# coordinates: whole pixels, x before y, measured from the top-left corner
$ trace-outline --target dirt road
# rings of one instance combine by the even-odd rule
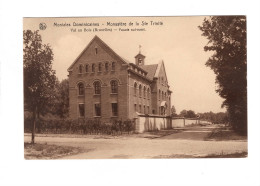
[[[247,141],[204,141],[205,136],[212,131],[215,127],[191,127],[191,128],[181,132],[153,139],[133,136],[127,136],[112,138],[114,137],[109,137],[109,139],[101,138],[96,139],[96,137],[90,136],[78,138],[64,137],[36,137],[36,142],[70,146],[82,148],[84,152],[76,155],[63,157],[62,159],[91,159],[132,158],[130,159],[136,158],[140,159],[145,158],[149,158],[172,157],[177,156],[186,157],[194,157],[205,156],[211,154],[229,154],[239,152],[247,152]],[[30,142],[30,136],[25,134],[25,142]]]

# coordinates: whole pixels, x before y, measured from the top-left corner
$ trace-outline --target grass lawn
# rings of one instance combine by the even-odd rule
[[[229,127],[220,127],[222,128],[217,128],[212,131],[212,133],[211,133],[204,139],[207,140],[223,141],[234,140],[240,140],[245,141],[247,140],[247,136],[243,136],[238,134],[235,132]]]
[[[28,160],[31,159],[55,159],[59,158],[63,156],[76,154],[81,152],[82,151],[78,148],[65,146],[61,146],[44,144],[37,143],[35,144],[28,143],[24,143],[24,158]]]
[[[213,154],[197,156],[193,155],[178,154],[166,155],[162,155],[154,157],[152,158],[157,159],[165,159],[178,158],[182,159],[183,158],[244,158],[248,156],[248,153],[246,152],[236,152],[238,153],[224,154]]]

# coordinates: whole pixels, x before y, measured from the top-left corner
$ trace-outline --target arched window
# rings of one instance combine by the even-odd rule
[[[106,62],[105,65],[105,70],[108,71],[108,62]]]
[[[102,63],[99,63],[98,70],[100,73],[102,70]]]
[[[85,72],[88,72],[89,70],[89,65],[87,63],[85,67]]]
[[[159,88],[159,99],[160,101],[161,94],[161,90]]]
[[[115,62],[112,62],[112,71],[115,71]]]
[[[83,83],[79,83],[78,86],[78,95],[84,95],[84,84]]]
[[[147,88],[147,99],[150,99],[150,90],[151,89]]]
[[[95,72],[95,64],[92,64],[92,72]]]
[[[146,87],[144,85],[143,92],[143,98],[146,98]]]
[[[139,88],[139,97],[142,97],[142,87],[140,83]]]
[[[137,83],[135,81],[134,86],[134,96],[137,96]]]
[[[101,85],[99,81],[95,81],[94,84],[94,94],[99,94],[97,95],[101,94]]]
[[[111,93],[118,93],[118,84],[116,80],[112,80],[111,83]]]
[[[82,73],[83,69],[82,70],[82,65],[80,65],[79,68],[79,73]]]

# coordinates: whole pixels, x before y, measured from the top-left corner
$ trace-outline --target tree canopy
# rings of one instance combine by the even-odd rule
[[[202,32],[202,36],[205,36],[209,41],[207,45],[204,48],[205,51],[213,51],[214,53],[208,60],[205,65],[212,69],[216,75],[216,83],[218,86],[216,91],[224,100],[222,106],[227,108],[229,116],[229,120],[234,129],[245,134],[247,133],[247,60],[246,31],[246,16],[211,16],[213,17],[205,18],[202,24],[199,28]]]

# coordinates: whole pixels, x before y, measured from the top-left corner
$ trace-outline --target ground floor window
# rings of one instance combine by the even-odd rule
[[[113,103],[111,104],[112,108],[112,116],[118,116],[118,104],[117,103]]]
[[[94,105],[95,109],[95,116],[101,116],[101,108],[100,103],[97,103]]]
[[[84,104],[79,104],[79,117],[84,117],[85,113],[85,108]]]

